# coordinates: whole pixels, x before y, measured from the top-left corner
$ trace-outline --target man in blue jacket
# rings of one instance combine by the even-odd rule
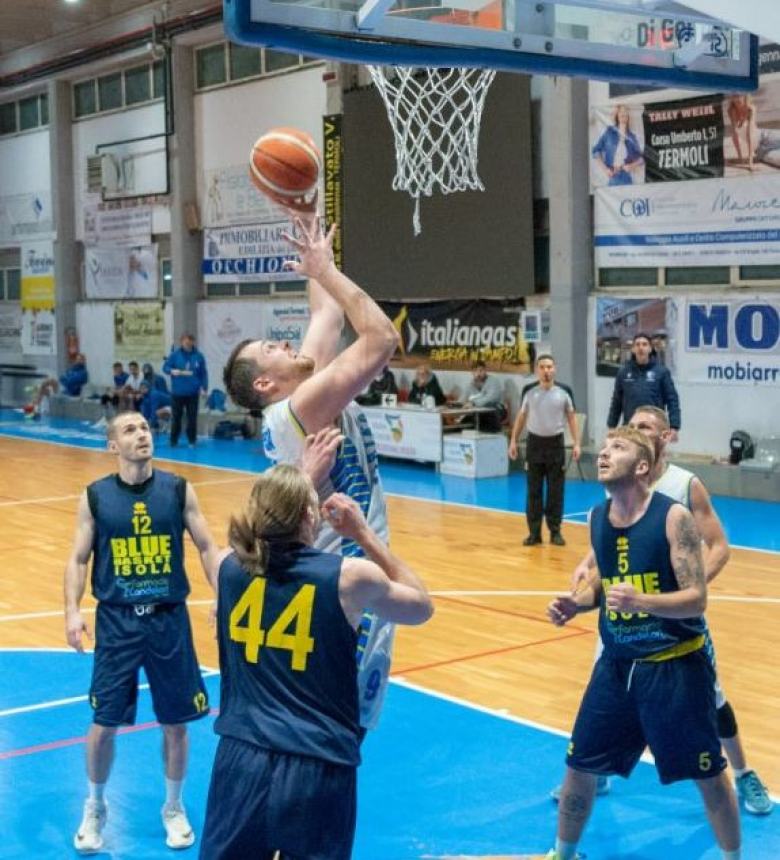
[[[171,376],[172,414],[170,441],[172,447],[177,446],[182,424],[182,414],[186,410],[187,420],[186,433],[191,448],[197,443],[197,417],[200,392],[206,393],[208,386],[208,376],[205,358],[195,347],[195,340],[193,335],[186,333],[181,336],[179,348],[172,351],[163,366],[163,372]]]
[[[622,423],[627,424],[638,406],[652,405],[667,411],[671,433],[671,441],[677,441],[678,433],[681,426],[681,418],[679,398],[669,370],[658,363],[656,354],[652,347],[650,336],[644,332],[635,334],[632,345],[632,357],[620,367],[616,378],[607,421],[608,428],[613,429]]]

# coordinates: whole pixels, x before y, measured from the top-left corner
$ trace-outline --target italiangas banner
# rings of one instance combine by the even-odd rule
[[[594,196],[594,238],[596,267],[723,266],[780,264],[780,173],[763,175],[760,182],[748,177],[716,180],[650,184],[639,187],[607,187],[597,189]]]
[[[510,300],[488,299],[450,300],[411,302],[379,302],[380,306],[392,320],[401,337],[401,345],[393,361],[394,365],[413,366],[423,361],[437,368],[461,369],[470,367],[473,361],[480,359],[485,361],[489,369],[506,372],[529,372],[532,356],[531,349],[522,335],[521,316],[524,307],[523,300],[519,298]]]

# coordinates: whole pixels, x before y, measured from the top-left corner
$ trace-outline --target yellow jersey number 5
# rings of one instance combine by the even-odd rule
[[[229,622],[229,634],[232,641],[244,644],[245,658],[248,662],[256,664],[259,659],[261,646],[291,651],[291,668],[295,671],[305,671],[308,655],[313,651],[315,643],[310,634],[313,606],[316,588],[313,584],[303,585],[283,610],[267,631],[262,628],[262,618],[267,580],[263,577],[254,577],[230,613]]]

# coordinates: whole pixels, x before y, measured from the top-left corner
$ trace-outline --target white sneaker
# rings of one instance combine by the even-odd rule
[[[100,802],[88,799],[85,803],[82,821],[73,841],[76,849],[82,853],[95,853],[100,851],[103,847],[102,831],[105,825],[107,816],[107,806],[106,802]]]
[[[194,844],[195,836],[183,806],[179,804],[164,804],[161,811],[162,821],[167,834],[166,845],[173,849],[181,849],[189,847]]]

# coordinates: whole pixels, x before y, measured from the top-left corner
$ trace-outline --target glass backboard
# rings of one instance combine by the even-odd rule
[[[681,4],[662,0],[567,0],[563,2],[530,2],[526,0],[299,0],[224,0],[224,20],[228,37],[234,42],[262,45],[345,62],[440,67],[482,67],[539,74],[566,75],[665,86],[733,91],[756,89],[758,39],[745,30],[736,28]]]

